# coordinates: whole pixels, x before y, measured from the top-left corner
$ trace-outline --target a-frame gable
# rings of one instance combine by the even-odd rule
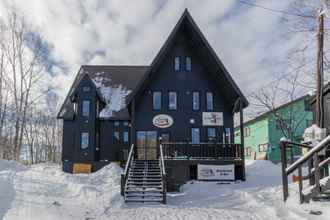
[[[150,78],[154,71],[157,67],[163,60],[166,56],[167,52],[171,49],[171,45],[172,45],[175,38],[183,26],[189,31],[190,36],[195,44],[194,46],[197,48],[205,59],[205,62],[209,62],[207,66],[211,67],[216,79],[221,86],[227,88],[228,94],[232,94],[230,98],[233,101],[232,106],[239,97],[243,102],[243,107],[248,107],[248,102],[241,91],[232,78],[218,57],[215,52],[209,44],[204,36],[194,21],[187,9],[186,8],[183,14],[177,23],[162,47],[152,62],[150,67],[138,85],[133,91],[129,98],[128,103],[130,103],[135,98],[140,95],[143,89],[148,83]]]

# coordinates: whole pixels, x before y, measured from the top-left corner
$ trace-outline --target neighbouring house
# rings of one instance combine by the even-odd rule
[[[276,162],[280,162],[280,150],[279,143],[281,138],[285,137],[295,142],[301,142],[303,133],[306,128],[313,124],[313,113],[310,108],[309,104],[311,99],[309,95],[307,95],[280,106],[273,110],[264,113],[251,120],[244,122],[244,137],[245,157],[249,159],[267,159]],[[235,142],[240,143],[240,131],[238,127],[235,130]],[[292,152],[294,156],[301,155],[301,149],[293,148]]]
[[[131,172],[122,181],[122,187],[126,187],[125,194],[133,191],[128,189],[133,184],[136,190],[136,180],[126,178],[142,177],[137,173],[144,174],[148,172],[146,165],[156,170],[149,175],[157,174],[160,165],[166,172],[166,180],[162,177],[162,187],[166,182],[167,190],[175,190],[182,184],[189,180],[199,178],[202,173],[206,176],[226,175],[206,166],[229,165],[233,167],[232,180],[238,179],[245,180],[244,155],[244,147],[240,144],[234,144],[234,128],[233,117],[235,112],[239,112],[243,122],[243,109],[248,106],[248,102],[193,20],[189,13],[186,9],[178,22],[151,64],[147,66],[85,65],[81,67],[57,117],[63,120],[63,143],[62,158],[64,171],[72,172],[75,164],[80,163],[92,165],[92,172],[113,161],[127,161],[124,174]],[[199,174],[198,168],[200,164],[204,166]],[[144,186],[139,192],[148,188]],[[158,163],[161,159],[165,164]]]

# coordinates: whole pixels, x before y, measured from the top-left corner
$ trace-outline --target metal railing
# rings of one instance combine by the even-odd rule
[[[162,143],[163,148],[164,152],[164,157],[167,159],[241,159],[241,144],[235,144],[229,143],[231,144],[221,143],[202,143],[194,144],[190,142],[170,142],[166,143]]]
[[[303,203],[304,199],[302,191],[303,189],[303,179],[309,179],[310,185],[314,185],[318,193],[320,192],[320,175],[321,177],[320,169],[324,166],[330,162],[330,158],[327,158],[322,161],[318,161],[320,160],[318,153],[328,147],[330,143],[330,135],[323,140],[314,147],[304,144],[300,144],[287,141],[280,141],[281,151],[282,174],[283,194],[283,198],[285,202],[289,196],[288,183],[288,176],[294,172],[294,171],[298,170],[299,191],[300,203]],[[306,148],[309,150],[306,154],[297,160],[287,167],[287,148],[292,146],[296,146]],[[307,161],[308,163],[308,174],[305,178],[302,173],[302,168]]]
[[[132,144],[130,150],[126,163],[124,171],[121,175],[121,195],[124,196],[124,190],[125,186],[128,176],[128,172],[130,168],[134,157],[135,149],[134,144]]]
[[[160,149],[159,150],[160,154],[159,159],[159,163],[161,171],[161,176],[163,187],[163,203],[166,204],[167,189],[166,176],[165,165],[164,161],[163,148],[161,143],[159,146]]]

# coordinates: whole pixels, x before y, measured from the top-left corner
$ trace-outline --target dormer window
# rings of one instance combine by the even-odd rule
[[[89,92],[90,91],[90,87],[88,86],[84,86],[83,88],[83,92]]]
[[[88,100],[83,100],[82,107],[82,116],[85,117],[89,117],[90,113],[90,101]]]
[[[180,71],[180,57],[175,57],[174,62],[174,70],[176,71]]]

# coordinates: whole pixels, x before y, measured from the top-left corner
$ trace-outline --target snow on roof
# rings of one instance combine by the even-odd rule
[[[121,84],[115,84],[113,85],[109,82],[111,82],[111,77],[104,77],[104,72],[99,72],[101,73],[96,73],[94,78],[92,80],[99,91],[102,99],[103,99],[106,104],[106,105],[101,111],[99,115],[100,118],[108,118],[113,116],[113,112],[118,112],[126,107],[126,98],[131,92],[131,91]]]

